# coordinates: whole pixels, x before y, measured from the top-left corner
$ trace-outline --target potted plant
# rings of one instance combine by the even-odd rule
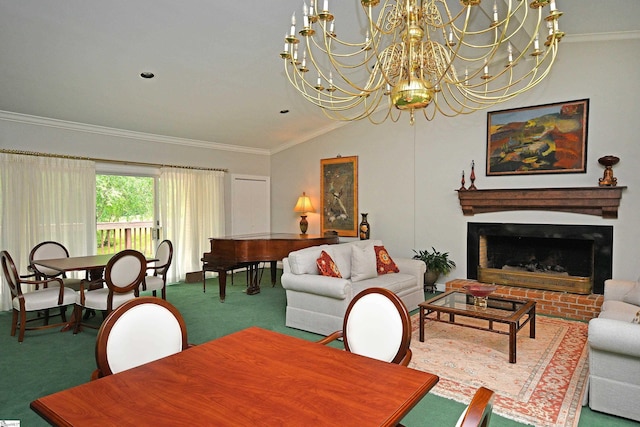
[[[454,261],[449,259],[448,251],[443,253],[436,250],[432,246],[432,253],[427,250],[413,250],[415,254],[413,258],[424,262],[427,268],[424,279],[424,288],[435,289],[435,283],[441,274],[449,274],[452,268],[457,267]]]

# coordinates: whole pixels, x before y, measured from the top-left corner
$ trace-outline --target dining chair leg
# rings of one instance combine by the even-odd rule
[[[12,319],[11,330],[11,336],[15,336],[16,331],[18,322],[18,311],[15,309],[13,309]]]
[[[26,327],[26,310],[21,310],[20,315],[20,327],[19,332],[18,341],[21,342],[23,341]]]
[[[66,322],[67,320],[66,314],[67,306],[61,306],[60,309],[60,314],[62,322]]]

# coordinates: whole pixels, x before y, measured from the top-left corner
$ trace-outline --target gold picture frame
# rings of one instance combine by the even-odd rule
[[[335,231],[339,236],[350,237],[358,236],[358,156],[321,159],[321,219],[321,232],[324,236],[325,232]]]

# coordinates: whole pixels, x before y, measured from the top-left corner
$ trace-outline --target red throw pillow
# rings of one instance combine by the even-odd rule
[[[388,253],[384,246],[374,246],[375,251],[376,255],[376,262],[377,272],[380,276],[382,274],[393,273],[398,273],[399,269]]]
[[[319,270],[323,276],[342,278],[342,277],[337,266],[331,257],[327,252],[323,251],[322,250],[321,255],[317,260],[316,263]]]

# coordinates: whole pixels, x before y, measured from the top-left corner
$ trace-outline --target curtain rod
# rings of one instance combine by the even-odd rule
[[[34,156],[58,158],[77,160],[85,160],[104,163],[139,166],[156,167],[170,167],[197,170],[215,171],[228,172],[228,169],[224,168],[212,168],[189,166],[185,166],[165,164],[150,163],[144,162],[122,161],[107,159],[77,156],[46,153],[7,149],[0,149],[0,153],[25,155]]]

